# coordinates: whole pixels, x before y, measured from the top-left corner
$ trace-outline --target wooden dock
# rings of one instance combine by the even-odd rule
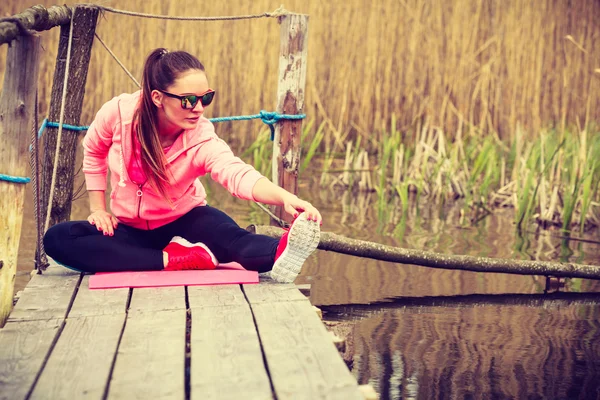
[[[89,278],[60,267],[51,267],[42,275],[35,275],[24,290],[7,323],[0,331],[0,399],[294,399],[364,399],[354,378],[348,370],[321,321],[308,300],[294,285],[271,284],[208,286],[132,289],[88,290]]]

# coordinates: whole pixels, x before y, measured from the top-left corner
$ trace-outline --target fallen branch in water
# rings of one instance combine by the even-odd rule
[[[458,270],[464,270],[476,272],[486,272],[563,277],[594,279],[600,279],[600,266],[544,261],[536,261],[492,258],[460,255],[451,255],[419,250],[401,248],[360,240],[349,238],[329,232],[322,232],[318,249],[379,260],[407,264],[411,264],[435,268]],[[248,231],[269,236],[275,238],[279,238],[283,232],[281,228],[260,225],[258,226],[252,225],[247,228]]]

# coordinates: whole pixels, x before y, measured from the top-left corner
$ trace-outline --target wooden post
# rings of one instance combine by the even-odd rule
[[[8,49],[2,93],[0,97],[0,173],[17,177],[28,177],[29,146],[33,119],[35,96],[37,85],[40,38],[36,36],[19,36]],[[18,247],[21,233],[25,192],[25,184],[0,181],[0,327],[3,326],[12,308],[17,262]]]
[[[307,64],[308,16],[295,14],[280,17],[280,53],[278,90],[277,94],[278,100],[277,113],[296,115],[303,113]],[[273,181],[283,188],[292,193],[297,195],[297,181],[300,162],[300,144],[302,129],[302,120],[283,120],[276,124],[273,147],[273,157],[272,161]],[[286,214],[282,207],[277,206],[273,213],[282,220],[291,221],[292,217]],[[270,222],[275,225],[275,220]]]
[[[63,123],[79,126],[88,69],[99,9],[91,6],[77,6],[73,14],[73,35],[71,51],[69,74],[65,104],[65,113]],[[70,217],[77,147],[77,133],[63,129],[60,146],[60,157],[58,166],[49,227],[59,222],[68,221]],[[52,122],[59,122],[69,36],[70,24],[61,25],[61,31],[52,90],[48,120]],[[45,220],[54,165],[58,128],[47,128],[45,135],[43,161],[43,172],[41,185],[40,206],[42,220]]]

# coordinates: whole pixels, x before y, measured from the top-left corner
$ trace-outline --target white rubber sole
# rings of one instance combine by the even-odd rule
[[[286,248],[274,264],[270,274],[271,278],[278,282],[285,283],[293,282],[300,272],[305,260],[312,254],[319,244],[320,238],[320,229],[317,222],[307,220],[305,213],[301,213],[292,225],[288,234],[288,242]]]

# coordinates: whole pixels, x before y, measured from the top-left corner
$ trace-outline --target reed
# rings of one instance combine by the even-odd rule
[[[307,83],[305,111],[319,125],[326,120],[330,133],[323,138],[326,153],[341,151],[346,141],[362,136],[364,142],[376,149],[394,113],[398,116],[394,128],[416,134],[425,122],[441,128],[450,140],[466,127],[470,135],[494,133],[503,139],[512,139],[520,123],[529,133],[529,140],[545,127],[554,124],[559,130],[600,120],[599,60],[600,46],[593,45],[600,34],[600,3],[595,0],[568,2],[540,0],[534,2],[506,1],[435,0],[428,2],[413,0],[348,1],[288,0],[284,6],[289,10],[310,15]],[[182,48],[198,55],[205,64],[211,84],[218,92],[216,102],[206,112],[208,116],[255,114],[259,109],[274,109],[278,71],[279,25],[272,19],[242,21],[192,22],[152,20],[106,13],[99,21],[98,33],[136,77],[140,77],[143,57],[154,47]],[[237,15],[272,11],[282,5],[279,0],[232,1],[213,2],[208,8],[204,2],[180,2],[173,0],[133,0],[122,2],[101,0],[102,4],[143,12],[174,15]],[[101,105],[113,96],[137,89],[101,46],[94,46],[81,123],[89,123]],[[41,114],[47,110],[59,29],[41,33],[45,52],[40,73]],[[243,148],[253,141],[258,124],[219,125],[219,134],[238,143]],[[47,6],[56,3],[49,0],[6,0],[1,13],[11,15],[39,2]],[[0,48],[0,76],[3,70],[6,45]]]
[[[412,200],[420,204],[419,198],[427,200],[427,204],[442,204],[448,201],[458,201],[467,220],[474,224],[492,212],[494,208],[513,207],[515,211],[515,223],[518,229],[525,230],[533,223],[546,227],[555,226],[568,233],[575,226],[581,231],[600,225],[600,162],[600,132],[576,134],[554,130],[542,132],[535,141],[525,141],[521,131],[513,135],[515,142],[504,144],[492,136],[472,136],[464,140],[448,141],[440,129],[424,127],[417,142],[412,143],[397,132],[386,133],[378,151],[368,154],[361,146],[361,139],[347,143],[346,156],[331,160],[331,164],[343,165],[342,169],[329,169],[322,172],[321,182],[330,182],[329,186],[341,186],[350,191],[366,191],[357,182],[365,180],[360,176],[366,172],[355,162],[359,153],[376,160],[377,168],[366,173],[372,175],[377,183],[373,188],[377,195],[378,216],[382,219],[390,217],[390,206],[397,197],[402,214],[406,214],[412,193]]]

